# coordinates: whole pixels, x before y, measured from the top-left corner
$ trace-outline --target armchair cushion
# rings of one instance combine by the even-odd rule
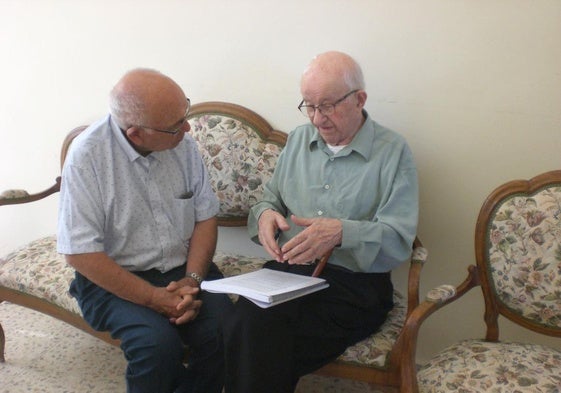
[[[493,391],[498,392],[515,392],[519,393],[530,392],[559,392],[561,385],[561,351],[535,344],[509,343],[488,342],[483,340],[464,340],[449,347],[441,352],[421,368],[418,373],[419,391],[425,393],[447,392],[451,391],[464,393]]]

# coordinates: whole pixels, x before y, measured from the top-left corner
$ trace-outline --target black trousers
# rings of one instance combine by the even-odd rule
[[[226,393],[288,393],[294,391],[300,377],[317,369],[338,357],[349,346],[365,338],[379,329],[393,306],[393,289],[390,273],[357,273],[328,264],[321,275],[331,284],[327,289],[266,309],[260,308],[241,296],[233,311],[226,319],[224,330],[226,365]],[[302,274],[311,275],[314,266],[289,265],[269,260],[265,267]]]

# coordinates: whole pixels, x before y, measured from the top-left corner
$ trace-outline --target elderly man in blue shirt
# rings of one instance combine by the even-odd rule
[[[317,369],[339,356],[348,347],[378,330],[393,307],[393,288],[390,271],[409,258],[416,233],[418,217],[418,185],[416,168],[411,151],[403,137],[373,121],[364,109],[367,97],[361,67],[349,55],[339,52],[326,52],[314,58],[301,77],[301,92],[303,99],[298,108],[312,122],[295,129],[289,136],[272,178],[266,186],[263,199],[252,208],[248,223],[250,236],[261,244],[273,258],[265,267],[302,274],[311,274],[315,268],[313,262],[333,250],[320,276],[329,282],[329,288],[268,309],[261,309],[241,297],[225,328],[226,374],[226,391],[230,393],[293,392],[300,377]]]
[[[58,250],[77,272],[69,290],[77,299],[86,321],[96,330],[109,331],[113,337],[119,339],[128,363],[126,374],[127,391],[153,393],[182,392],[221,393],[224,379],[221,314],[232,306],[227,296],[199,292],[201,279],[214,279],[222,277],[212,260],[216,244],[218,201],[211,188],[206,169],[193,139],[185,133],[190,130],[187,118],[191,103],[180,87],[168,77],[154,70],[136,69],[124,75],[110,93],[110,114],[89,127],[73,141],[63,168],[58,233]],[[191,348],[188,368],[183,365],[184,344]]]

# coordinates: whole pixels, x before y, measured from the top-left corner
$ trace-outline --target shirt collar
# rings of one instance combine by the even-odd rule
[[[363,109],[363,114],[365,117],[365,121],[351,142],[343,151],[347,151],[347,156],[351,151],[355,151],[366,159],[370,157],[372,149],[375,132],[375,128],[374,123],[367,112]],[[314,133],[310,141],[309,149],[311,150],[315,145],[319,148],[327,147],[316,128],[314,128]]]

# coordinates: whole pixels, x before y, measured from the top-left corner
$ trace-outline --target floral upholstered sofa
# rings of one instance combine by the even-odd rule
[[[209,102],[194,105],[190,114],[191,134],[197,142],[208,169],[213,187],[220,201],[219,226],[246,226],[249,208],[262,197],[263,186],[271,176],[278,157],[286,140],[286,134],[273,130],[269,123],[253,111],[235,104],[219,102]],[[414,248],[409,279],[409,289],[407,294],[395,293],[395,307],[380,332],[351,347],[336,361],[318,372],[326,374],[400,387],[414,380],[414,358],[417,327],[404,336],[402,328],[408,315],[419,302],[419,278],[421,269],[426,257],[426,251],[417,240]],[[67,322],[114,345],[119,344],[105,333],[95,332],[82,319],[77,303],[68,293],[68,288],[74,272],[56,252],[56,240],[53,235],[34,241],[4,257],[0,262],[0,301],[7,301],[35,309]],[[214,260],[227,277],[261,268],[265,260],[259,257],[231,253],[226,250],[217,250]],[[50,195],[59,191],[60,177],[54,186],[42,193],[30,195],[20,190],[5,192],[0,198],[0,205],[27,203]],[[86,127],[80,127],[70,133],[64,143],[61,156],[63,160],[73,138]],[[4,361],[4,339],[0,322],[0,360]]]

